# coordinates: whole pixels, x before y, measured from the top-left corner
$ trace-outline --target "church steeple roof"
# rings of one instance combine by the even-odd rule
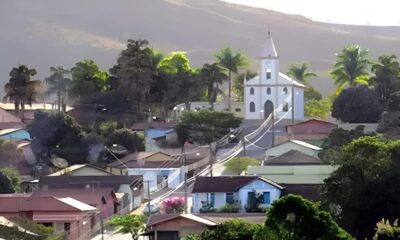
[[[273,40],[271,36],[270,31],[268,31],[268,35],[267,40],[264,46],[262,53],[261,58],[274,58],[278,57],[278,56]]]

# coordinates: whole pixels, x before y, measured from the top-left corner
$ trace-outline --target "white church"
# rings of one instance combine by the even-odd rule
[[[281,119],[285,119],[304,120],[304,89],[306,86],[296,81],[290,77],[280,72],[279,71],[279,58],[269,31],[268,33],[268,37],[260,58],[260,74],[252,79],[244,80],[244,91],[245,119],[266,119],[276,108],[276,112],[274,116],[276,120]]]

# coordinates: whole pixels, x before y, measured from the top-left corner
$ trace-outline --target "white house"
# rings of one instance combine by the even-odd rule
[[[289,119],[304,120],[304,90],[305,86],[279,71],[279,58],[269,31],[268,33],[268,37],[260,58],[260,74],[257,76],[249,80],[244,79],[244,93],[245,119],[265,119],[276,109],[277,113],[274,117],[279,120],[280,118]]]
[[[280,197],[283,189],[283,187],[267,179],[256,176],[220,176],[216,177],[197,177],[192,192],[193,204],[192,213],[199,213],[202,207],[207,204],[211,205],[215,209],[219,208],[227,204],[234,204],[238,206],[240,212],[244,212],[250,198],[254,197],[257,195],[261,194],[263,199],[262,207],[268,207],[272,202]]]

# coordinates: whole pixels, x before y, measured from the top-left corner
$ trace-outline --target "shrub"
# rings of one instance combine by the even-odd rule
[[[186,204],[185,199],[184,197],[173,197],[165,199],[161,202],[161,212],[165,214],[180,214],[184,212]]]
[[[226,204],[220,208],[216,210],[216,212],[223,213],[238,213],[239,211],[239,207],[237,205],[233,204],[228,204],[228,203]]]

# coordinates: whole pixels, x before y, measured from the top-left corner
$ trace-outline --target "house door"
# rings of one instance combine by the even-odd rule
[[[267,100],[264,105],[264,119],[268,118],[271,113],[273,112],[274,108],[272,101],[268,100]]]

